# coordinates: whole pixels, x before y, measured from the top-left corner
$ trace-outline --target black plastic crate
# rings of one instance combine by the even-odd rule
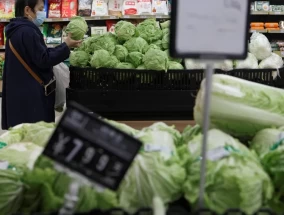
[[[200,84],[204,77],[204,70],[170,70],[166,72],[164,71],[140,70],[135,70],[131,69],[127,70],[109,69],[80,68],[75,67],[70,67],[70,88],[74,89],[87,90],[195,90],[199,88]],[[216,69],[215,73],[226,73]]]
[[[204,77],[204,70],[170,70],[166,72],[164,71],[132,70],[104,69],[84,68],[70,67],[70,88],[80,90],[133,90],[199,90],[200,84]],[[284,78],[284,69],[282,68],[278,70],[279,72],[279,76],[273,77],[273,72],[277,73],[275,69],[258,69],[254,70],[244,69],[239,69],[226,72],[219,70],[215,70],[215,73],[222,74],[226,74],[247,80],[281,88],[284,88]]]
[[[197,92],[197,90],[186,90],[178,91],[174,90],[154,91],[156,90],[148,91],[144,90],[140,91],[111,91],[89,90],[79,90],[67,89],[67,101],[74,101],[101,115],[101,116],[115,120],[193,120],[193,109]]]

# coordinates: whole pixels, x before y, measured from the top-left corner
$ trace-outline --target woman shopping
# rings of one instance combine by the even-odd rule
[[[54,106],[55,100],[55,90],[56,86],[52,69],[56,65],[68,58],[70,53],[70,48],[79,46],[81,41],[74,41],[68,36],[65,42],[55,48],[49,49],[46,45],[39,27],[43,22],[46,16],[44,10],[44,0],[16,0],[15,7],[15,14],[16,18],[12,19],[6,27],[6,48],[3,78],[2,107],[2,129],[5,130],[22,123],[32,123],[40,121],[50,122],[54,122],[55,118]]]

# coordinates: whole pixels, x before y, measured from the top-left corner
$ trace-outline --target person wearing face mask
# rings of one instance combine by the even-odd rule
[[[45,0],[16,0],[15,5],[15,14],[16,18],[12,19],[5,29],[6,36],[5,59],[3,75],[2,106],[2,129],[5,130],[22,123],[33,123],[41,121],[50,122],[54,122],[55,118],[55,114],[54,110],[56,81],[54,80],[53,67],[68,58],[70,53],[70,48],[76,47],[80,45],[81,41],[73,41],[69,34],[65,42],[55,48],[47,48],[39,27],[44,21],[47,13],[43,12]]]

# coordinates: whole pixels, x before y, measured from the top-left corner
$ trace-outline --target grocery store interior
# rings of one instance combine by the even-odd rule
[[[70,56],[59,64],[49,66],[56,78],[56,89],[44,87],[46,97],[55,94],[55,122],[23,122],[0,132],[0,215],[199,215],[284,215],[284,9],[284,0],[257,1],[235,0],[200,0],[191,3],[191,8],[200,8],[193,13],[199,17],[199,21],[186,20],[181,14],[188,10],[177,6],[189,0],[0,0],[0,107],[11,108],[9,115],[16,109],[8,105],[8,96],[12,89],[6,86],[18,78],[10,74],[20,74],[8,68],[13,64],[7,57],[5,65],[5,57],[14,53],[5,32],[13,22],[18,22],[15,18],[15,6],[17,1],[26,5],[26,9],[32,5],[44,2],[44,22],[36,28],[46,45],[45,52],[62,49],[62,43],[82,41],[78,47],[70,47]],[[228,50],[221,43],[209,60],[208,56],[218,33],[230,35],[229,31],[244,31],[245,39],[226,39],[222,43],[244,44],[244,51],[228,53],[221,50]],[[195,46],[193,40],[199,32],[204,32],[208,29],[207,35],[203,34],[198,44],[203,47],[201,52],[179,53],[177,38],[187,38],[184,47]],[[22,71],[30,80],[39,82],[15,54],[15,60],[22,63]],[[188,29],[180,32],[193,32],[184,37],[178,32],[178,21],[189,25]],[[35,18],[25,17],[35,24],[40,17],[37,10]],[[239,23],[228,27],[225,20],[226,15],[229,21]],[[41,78],[44,69],[34,73]],[[20,50],[32,49],[23,44]],[[243,14],[242,18],[234,17],[236,13]],[[33,93],[24,97],[31,100]],[[214,22],[213,15],[218,17],[218,22]],[[211,67],[215,71],[211,80]],[[53,102],[50,109],[53,114]]]

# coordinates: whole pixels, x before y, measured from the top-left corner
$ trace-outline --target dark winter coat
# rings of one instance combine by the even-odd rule
[[[4,130],[22,123],[33,123],[41,121],[50,122],[54,122],[55,118],[54,108],[55,98],[55,92],[48,96],[45,96],[44,89],[29,73],[14,55],[9,46],[9,41],[10,39],[15,49],[32,70],[47,84],[53,77],[53,72],[52,67],[67,59],[70,53],[68,46],[64,43],[56,47],[51,49],[47,47],[44,41],[42,33],[38,27],[26,18],[15,18],[8,24],[5,30],[6,36],[5,59],[3,75],[2,109],[2,129]]]

